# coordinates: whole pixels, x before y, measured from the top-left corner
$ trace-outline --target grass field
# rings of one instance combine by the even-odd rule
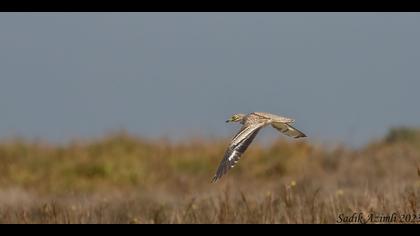
[[[0,223],[342,223],[363,217],[365,223],[417,223],[420,212],[420,130],[401,128],[392,130],[383,139],[374,141],[359,149],[353,149],[342,146],[328,148],[303,141],[282,138],[268,146],[262,146],[257,143],[252,144],[238,165],[217,183],[209,183],[230,140],[193,139],[175,144],[165,140],[151,140],[132,136],[124,132],[109,135],[98,140],[77,140],[64,145],[59,145],[16,138],[0,141]]]

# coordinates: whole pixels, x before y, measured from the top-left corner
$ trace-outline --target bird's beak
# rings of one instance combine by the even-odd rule
[[[224,122],[228,123],[232,120],[227,120]]]

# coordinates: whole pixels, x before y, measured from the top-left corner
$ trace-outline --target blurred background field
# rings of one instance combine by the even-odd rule
[[[354,212],[386,214],[395,212],[415,214],[419,211],[420,195],[420,177],[418,171],[420,160],[420,130],[405,128],[394,128],[384,137],[358,149],[337,145],[330,147],[280,138],[267,146],[257,142],[252,145],[241,160],[220,182],[211,185],[210,181],[224,153],[228,140],[197,138],[176,142],[160,139],[146,139],[132,135],[124,131],[113,133],[101,138],[92,140],[75,140],[65,144],[50,144],[46,142],[16,138],[0,140],[0,223],[336,223],[339,214],[350,215]]]
[[[420,13],[338,12],[237,12],[167,12],[67,12],[11,13],[0,13],[0,223],[335,223],[340,214],[369,213],[388,214],[396,212],[415,214],[419,208],[420,130],[420,110],[416,104],[420,99],[420,38]],[[235,168],[214,185],[210,183],[231,138],[240,127],[223,123],[234,113],[267,112],[296,119],[296,127],[304,132],[309,138],[293,140],[271,129],[261,131]]]

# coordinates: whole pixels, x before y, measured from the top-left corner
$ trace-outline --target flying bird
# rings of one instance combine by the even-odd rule
[[[224,157],[221,161],[215,175],[211,181],[215,182],[228,172],[227,171],[234,167],[239,160],[241,156],[246,150],[262,127],[269,125],[288,136],[295,138],[307,137],[306,135],[291,125],[296,120],[272,114],[260,112],[254,112],[247,115],[243,114],[235,114],[228,120],[225,122],[240,122],[242,126],[239,132],[232,138],[231,142],[224,155]]]

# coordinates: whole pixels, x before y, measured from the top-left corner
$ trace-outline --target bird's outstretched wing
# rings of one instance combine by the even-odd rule
[[[229,170],[234,167],[240,158],[243,153],[244,153],[255,137],[260,129],[264,126],[264,123],[257,123],[255,124],[242,126],[241,130],[238,132],[232,140],[230,145],[226,151],[214,177],[213,176],[212,182],[215,182],[223,176]]]
[[[297,129],[291,125],[286,123],[277,122],[273,122],[272,125],[272,127],[283,133],[288,136],[295,138],[306,137],[306,135],[302,132]]]

